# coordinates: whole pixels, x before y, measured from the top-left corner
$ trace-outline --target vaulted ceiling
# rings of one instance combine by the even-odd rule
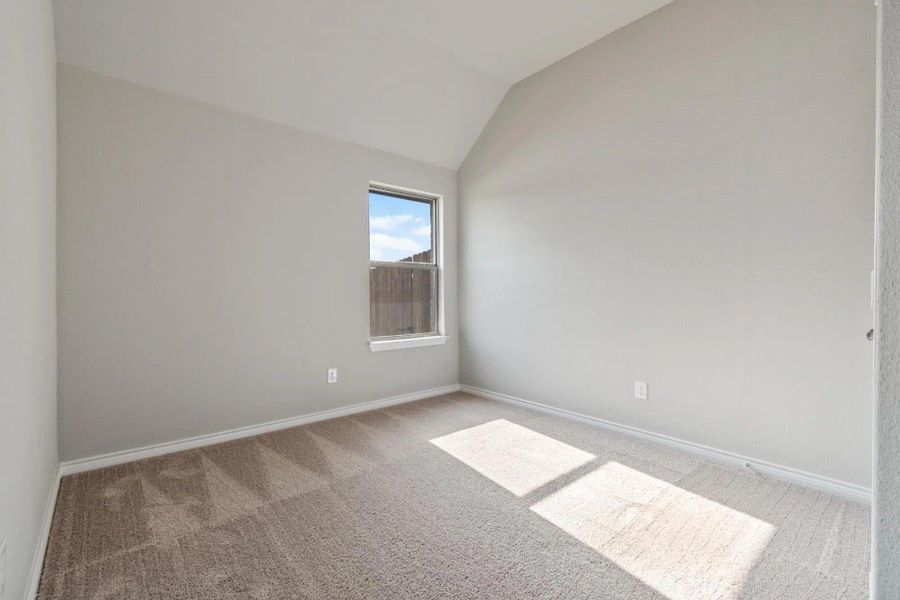
[[[57,52],[62,62],[345,141],[370,146],[448,168],[459,166],[510,85],[673,0],[56,0]]]

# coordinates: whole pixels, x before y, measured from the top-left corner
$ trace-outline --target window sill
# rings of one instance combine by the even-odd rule
[[[438,335],[432,336],[382,340],[371,340],[369,343],[370,351],[376,352],[396,350],[420,347],[441,345],[445,344],[449,338],[447,336]]]

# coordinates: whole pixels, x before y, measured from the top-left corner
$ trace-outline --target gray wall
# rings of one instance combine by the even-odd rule
[[[874,524],[874,587],[873,600],[895,600],[900,597],[900,0],[880,0],[880,73],[879,149],[878,232],[879,308],[877,330],[876,473]]]
[[[56,186],[56,125],[55,56],[51,0],[5,0],[0,3],[0,538],[8,543],[6,599],[23,599],[51,487],[57,470],[56,385],[56,264],[55,260]]]
[[[860,0],[679,0],[517,84],[506,97],[460,170],[460,270],[461,382],[568,409],[862,485],[870,484],[872,437],[872,345],[863,336],[871,325],[870,272],[873,266],[875,7]],[[633,399],[633,381],[649,382],[649,401]]]
[[[374,150],[330,140],[60,64],[59,79],[60,453],[64,460],[200,435],[458,382],[458,340],[456,320],[456,173]],[[372,354],[368,348],[368,238],[367,187],[370,179],[445,194],[446,310],[449,341],[446,345]],[[326,385],[327,367],[339,368],[339,384]]]

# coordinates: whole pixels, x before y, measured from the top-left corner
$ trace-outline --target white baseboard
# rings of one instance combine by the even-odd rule
[[[34,600],[37,596],[45,556],[58,493],[62,473],[57,469],[48,497],[43,516],[37,544],[34,554],[25,596],[25,600]]]
[[[474,395],[515,404],[538,410],[553,415],[628,434],[632,436],[701,456],[718,462],[752,468],[767,475],[786,481],[860,502],[870,503],[872,495],[871,489],[762,460],[749,457],[637,428],[507,395],[467,385],[460,385],[461,390]]]
[[[61,463],[60,470],[62,476],[83,472],[134,461],[215,444],[315,422],[382,408],[426,398],[459,391],[461,386],[454,384],[391,397],[264,423],[190,438],[95,456]]]

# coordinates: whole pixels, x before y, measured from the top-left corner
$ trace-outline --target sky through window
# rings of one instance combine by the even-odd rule
[[[431,204],[382,194],[375,192],[369,192],[370,261],[398,261],[425,251],[431,248]]]

